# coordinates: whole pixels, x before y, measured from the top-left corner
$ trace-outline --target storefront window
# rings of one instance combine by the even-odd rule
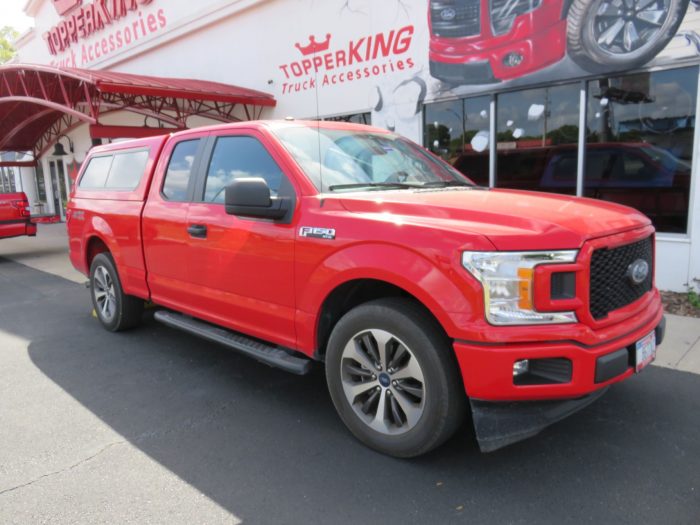
[[[490,117],[489,107],[491,96],[482,96],[464,100],[464,144],[462,153],[453,164],[459,170],[479,185],[488,186],[489,182]]]
[[[490,116],[489,109],[490,95],[427,105],[425,110],[424,143],[428,149],[452,164],[459,170],[480,185],[488,185],[490,139],[489,138]]]
[[[464,149],[464,103],[461,99],[452,101],[443,102],[426,106],[425,113],[425,145],[429,150],[452,164],[458,159]]]
[[[496,186],[501,187],[562,193],[574,195],[576,191],[577,155],[580,87],[577,83],[559,86],[526,90],[499,95],[497,101],[497,169]]]
[[[38,162],[35,171],[38,201],[43,205],[45,205],[47,201],[46,190],[46,186],[44,176],[43,167],[41,162]]]
[[[650,217],[659,232],[686,233],[687,227],[698,74],[697,68],[691,67],[674,70],[644,73],[589,82],[588,117],[588,141],[586,151],[586,171],[584,179],[584,195],[633,207]]]
[[[14,170],[10,168],[1,167],[0,170],[0,193],[12,193],[16,192],[16,188]]]

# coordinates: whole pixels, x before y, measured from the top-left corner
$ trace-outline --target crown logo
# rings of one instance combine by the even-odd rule
[[[51,0],[59,16],[63,16],[75,8],[82,4],[82,0]]]
[[[299,43],[295,43],[295,47],[305,56],[326,51],[330,45],[331,35],[332,34],[328,33],[325,40],[321,42],[317,42],[314,36],[312,35],[309,36],[309,43],[307,46],[303,46]]]

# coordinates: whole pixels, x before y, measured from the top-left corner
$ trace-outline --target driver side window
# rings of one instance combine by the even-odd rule
[[[207,172],[204,194],[204,202],[213,203],[224,203],[225,187],[238,178],[261,177],[267,182],[272,196],[277,196],[284,176],[280,168],[264,147],[257,139],[247,136],[233,136],[231,137],[219,137],[216,142]]]

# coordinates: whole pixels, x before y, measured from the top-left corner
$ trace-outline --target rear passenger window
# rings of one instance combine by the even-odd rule
[[[111,189],[120,189],[133,190],[138,186],[144,173],[149,156],[149,152],[146,150],[132,152],[115,154],[106,184],[106,188]]]
[[[103,188],[109,175],[110,168],[113,158],[110,154],[109,156],[95,157],[91,159],[81,178],[79,185],[80,188],[90,189]]]
[[[196,140],[184,141],[177,144],[174,149],[169,162],[162,191],[163,196],[168,200],[182,202],[187,201],[189,184],[192,174],[194,162],[201,138]]]
[[[265,148],[257,139],[245,136],[222,137],[217,140],[207,174],[204,199],[205,202],[223,203],[225,195],[224,188],[238,178],[259,177],[265,179],[273,196],[277,196],[283,176],[281,170]]]

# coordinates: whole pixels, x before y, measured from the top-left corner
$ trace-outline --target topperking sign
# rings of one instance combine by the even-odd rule
[[[147,36],[163,28],[166,23],[165,16],[162,10],[145,16],[138,11],[142,7],[151,4],[154,0],[94,0],[88,4],[82,0],[51,0],[62,20],[44,35],[50,53],[55,56],[69,49],[73,44],[77,44],[82,40],[86,40],[119,22],[133,12],[139,12],[139,17],[135,21],[120,28],[99,41],[96,45],[87,47],[83,46],[81,63],[89,62],[112,51],[129,45],[131,42]]]

